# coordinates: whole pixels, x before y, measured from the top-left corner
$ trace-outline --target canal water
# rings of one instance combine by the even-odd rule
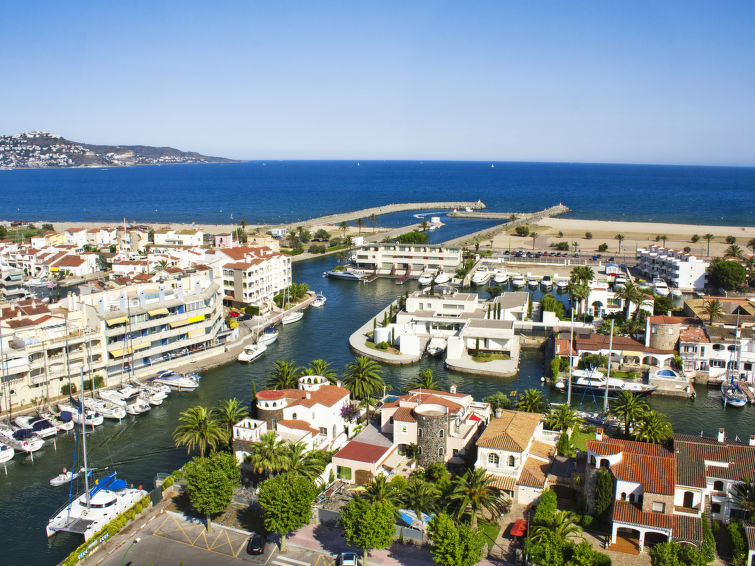
[[[340,372],[353,358],[347,344],[347,336],[402,292],[416,289],[416,282],[401,287],[391,280],[380,280],[367,284],[323,278],[321,274],[335,264],[335,258],[328,257],[294,264],[294,280],[308,283],[311,288],[327,296],[325,308],[310,308],[300,322],[283,328],[279,338],[260,359],[249,365],[234,363],[205,372],[200,389],[189,393],[173,393],[164,404],[139,417],[129,417],[119,424],[108,422],[88,436],[90,465],[114,468],[127,482],[151,488],[156,472],[169,472],[181,466],[187,459],[186,451],[173,448],[171,436],[180,412],[194,405],[214,406],[222,399],[237,397],[246,404],[250,403],[252,381],[260,389],[274,361],[281,359],[294,360],[301,366],[316,358],[328,359]],[[32,460],[17,455],[8,465],[7,476],[0,470],[0,530],[3,534],[3,564],[49,565],[59,562],[81,541],[75,537],[63,534],[47,540],[45,534],[46,521],[67,501],[67,487],[52,488],[47,482],[65,466],[70,468],[73,446],[73,435],[58,437],[56,451],[50,441]],[[728,435],[745,438],[755,431],[755,409],[748,407],[739,409],[723,408],[716,390],[706,391],[703,387],[695,401],[655,397],[650,400],[651,406],[667,414],[677,432],[713,434],[719,426],[726,427]],[[393,391],[399,391],[420,369],[431,368],[444,387],[454,384],[479,399],[497,391],[507,392],[543,387],[540,381],[546,363],[539,351],[523,350],[518,376],[505,379],[449,373],[438,360],[423,360],[419,365],[403,367],[384,366],[384,377]],[[553,400],[563,401],[563,395],[553,392]]]

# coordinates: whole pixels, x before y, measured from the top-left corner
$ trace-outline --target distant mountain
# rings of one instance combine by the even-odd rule
[[[0,136],[0,169],[36,168],[100,167],[169,164],[215,163],[234,162],[234,160],[219,157],[205,156],[195,152],[185,152],[169,147],[156,147],[136,145],[94,145],[70,141],[57,135],[44,132],[33,131],[9,136]]]

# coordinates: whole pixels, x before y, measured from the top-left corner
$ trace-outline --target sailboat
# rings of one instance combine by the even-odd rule
[[[742,407],[746,405],[748,401],[748,397],[739,384],[738,379],[735,380],[734,372],[732,372],[732,367],[736,368],[740,368],[741,356],[740,331],[739,324],[739,315],[737,315],[737,321],[735,333],[735,340],[736,362],[734,359],[734,351],[731,353],[729,362],[727,364],[727,371],[729,379],[725,379],[722,383],[721,388],[721,393],[724,406],[730,405],[734,407]]]
[[[95,482],[94,486],[90,488],[90,478],[95,470],[88,467],[86,437],[86,427],[82,422],[81,431],[84,467],[79,471],[84,476],[85,491],[73,499],[69,493],[69,500],[49,521],[46,528],[48,538],[59,532],[67,532],[83,535],[86,541],[112,520],[129,509],[148,494],[145,490],[128,488],[126,482],[116,478],[115,472]],[[81,375],[81,404],[84,400],[83,369]],[[76,454],[74,453],[74,470]]]

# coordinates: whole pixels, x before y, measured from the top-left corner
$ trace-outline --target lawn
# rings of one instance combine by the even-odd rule
[[[595,439],[595,432],[596,431],[592,430],[588,432],[581,431],[578,426],[572,433],[571,438],[571,442],[575,449],[582,451],[586,451],[586,442]]]
[[[478,520],[478,526],[485,536],[486,543],[489,547],[493,546],[497,538],[498,534],[500,530],[500,526],[494,522],[488,522],[484,520]]]

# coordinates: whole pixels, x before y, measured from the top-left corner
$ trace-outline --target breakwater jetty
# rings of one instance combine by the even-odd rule
[[[533,213],[513,213],[477,212],[473,211],[457,212],[450,213],[449,216],[473,218],[500,219],[505,219],[508,221],[500,225],[446,241],[444,245],[465,245],[479,241],[489,240],[502,231],[512,229],[520,225],[536,222],[544,218],[557,216],[568,213],[570,209],[561,203]]]
[[[480,200],[472,202],[460,201],[424,202],[391,204],[324,216],[287,224],[283,224],[276,227],[291,229],[298,226],[307,226],[333,224],[338,224],[342,222],[347,222],[361,218],[368,218],[374,214],[376,216],[412,210],[437,209],[464,209],[468,208],[474,210],[486,209],[486,205]]]

